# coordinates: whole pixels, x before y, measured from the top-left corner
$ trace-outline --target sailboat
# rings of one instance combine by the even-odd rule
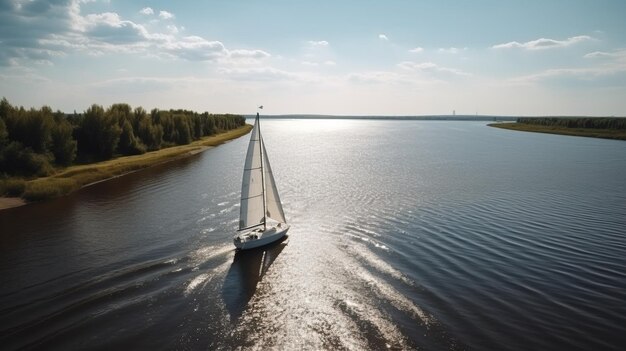
[[[254,126],[252,130],[244,167],[242,183],[239,228],[239,233],[234,236],[234,245],[239,249],[251,249],[277,241],[285,235],[290,227],[286,222],[283,210],[260,130],[259,113],[257,112]]]

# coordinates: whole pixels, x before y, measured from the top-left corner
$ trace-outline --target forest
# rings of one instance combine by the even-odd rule
[[[201,113],[185,110],[164,110],[154,109],[148,112],[141,107],[132,108],[129,104],[123,103],[114,104],[107,108],[94,104],[82,113],[67,114],[60,111],[55,112],[48,106],[27,109],[11,105],[4,97],[0,102],[0,179],[10,177],[40,177],[52,174],[55,168],[106,160],[117,156],[141,154],[146,152],[177,145],[184,145],[203,137],[238,128],[245,125],[245,119],[242,115]]]
[[[517,123],[545,126],[551,126],[569,128],[605,129],[614,130],[626,130],[626,118],[604,117],[544,117],[536,118],[526,117],[524,118],[518,118]]]

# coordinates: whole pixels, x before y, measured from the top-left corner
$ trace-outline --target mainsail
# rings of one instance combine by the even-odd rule
[[[266,223],[266,216],[282,223],[286,223],[284,214],[269,161],[262,138],[260,131],[258,113],[255,122],[248,147],[244,169],[242,184],[240,214],[239,229],[242,230],[260,225]]]
[[[239,229],[242,230],[247,228],[256,226],[265,222],[264,213],[264,192],[261,153],[261,144],[260,133],[257,119],[253,128],[247,152],[244,168],[242,184],[240,214]]]

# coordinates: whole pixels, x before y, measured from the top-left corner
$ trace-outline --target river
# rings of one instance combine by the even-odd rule
[[[595,350],[624,348],[626,337],[626,142],[510,131],[486,127],[485,122],[262,119],[262,131],[290,228],[287,239],[263,250],[235,253],[232,241],[238,222],[241,175],[249,135],[189,158],[165,164],[91,186],[63,198],[0,211],[0,344],[3,349],[233,349],[241,347],[255,349]]]

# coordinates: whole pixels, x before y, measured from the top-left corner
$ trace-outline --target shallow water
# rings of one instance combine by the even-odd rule
[[[320,120],[262,120],[264,138],[290,227],[288,239],[263,250],[235,253],[231,240],[238,222],[240,181],[248,136],[190,158],[95,185],[64,198],[0,212],[0,343],[3,349],[32,348],[59,349],[85,348],[228,349],[244,346],[254,349],[425,349],[558,350],[621,349],[626,342],[626,142],[518,132],[490,128],[476,122]]]

